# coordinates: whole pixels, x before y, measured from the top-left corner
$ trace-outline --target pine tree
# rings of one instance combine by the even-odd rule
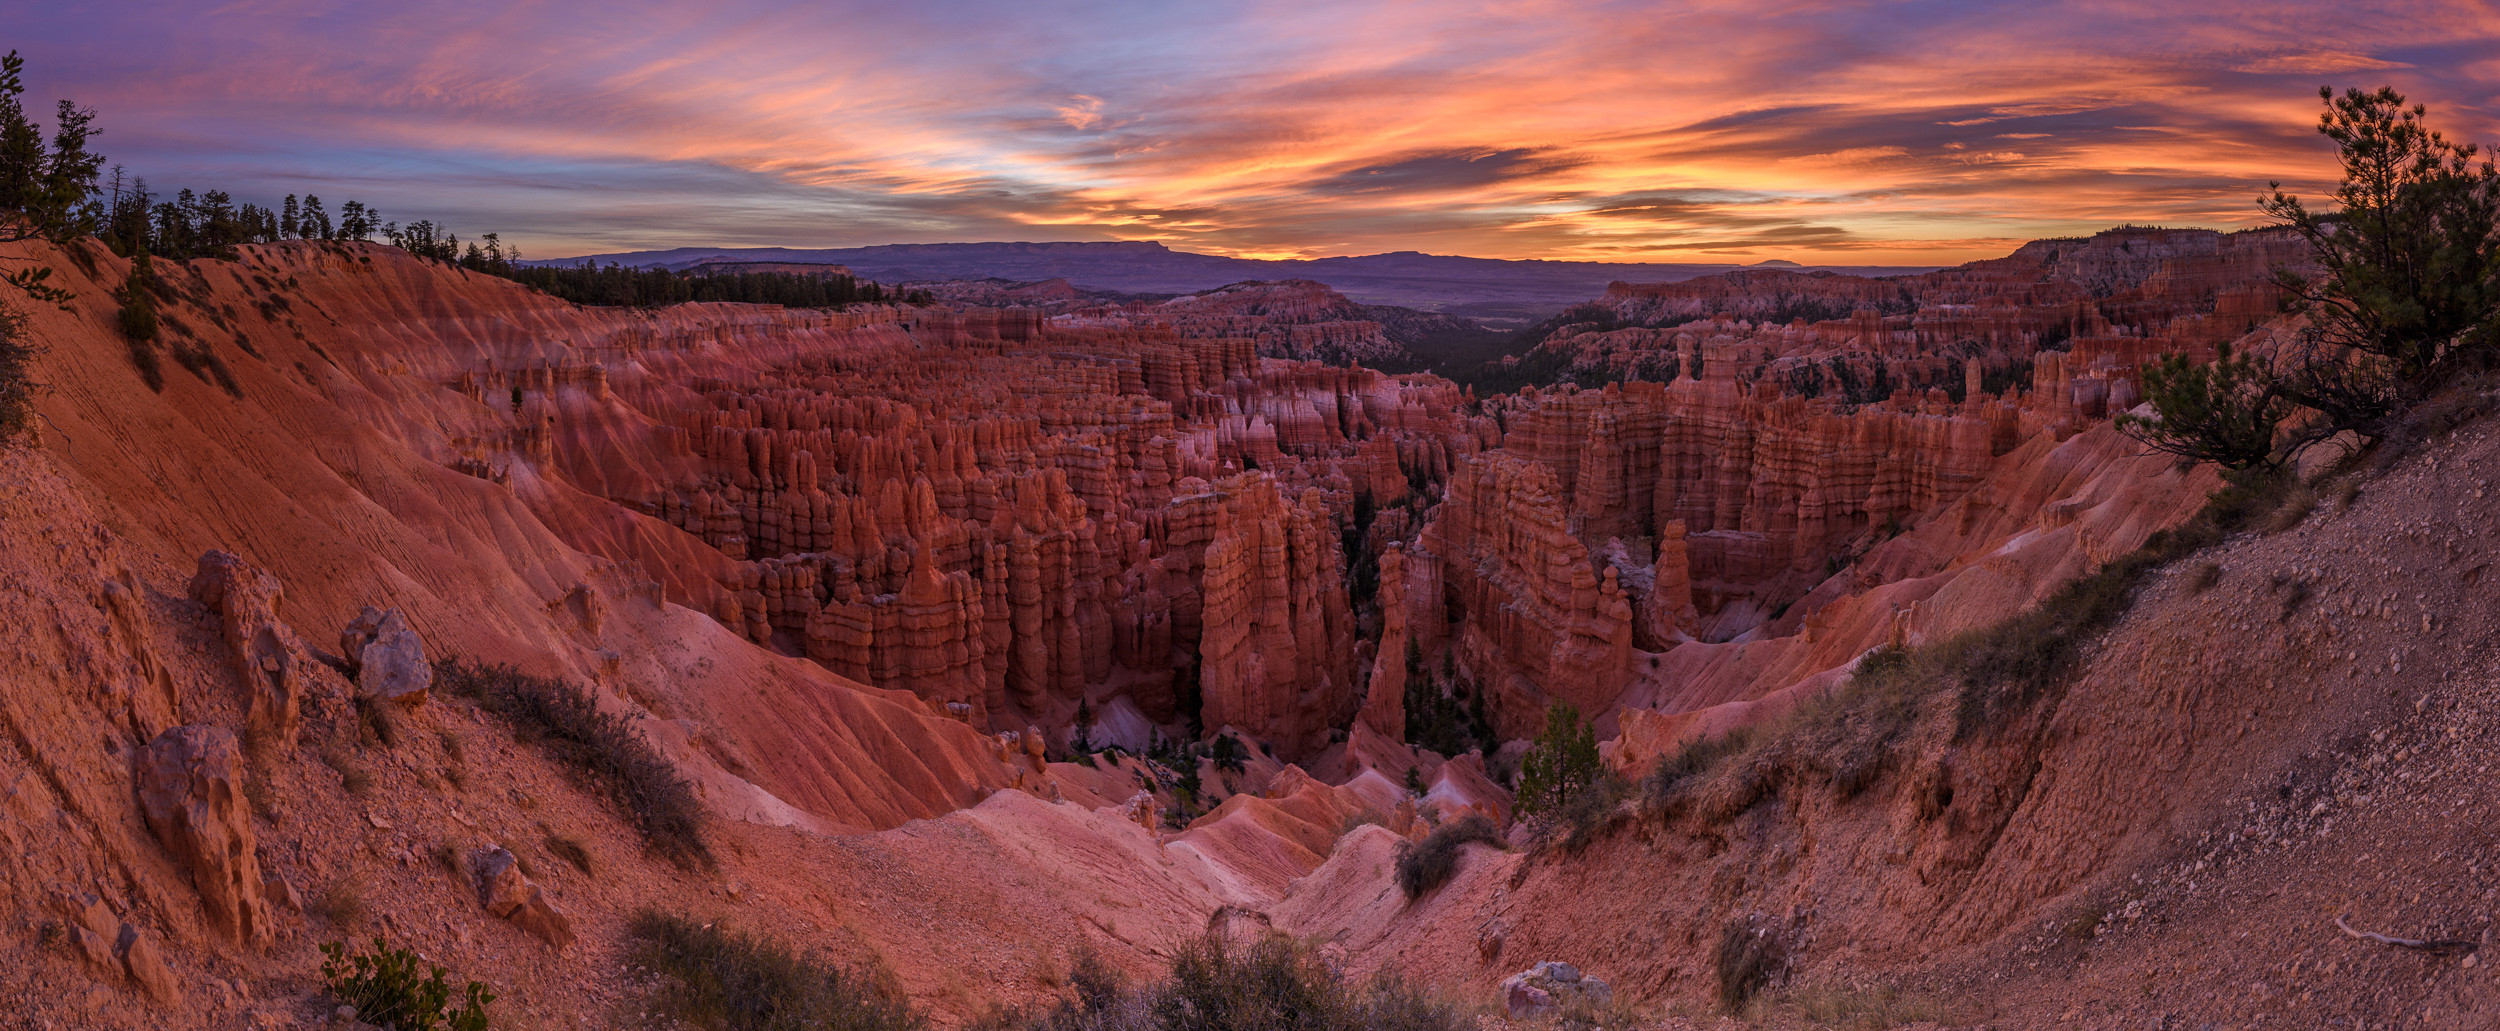
[[[2275,465],[2277,428],[2297,410],[2271,366],[2246,355],[2233,355],[2226,342],[2215,362],[2197,366],[2178,354],[2144,366],[2139,376],[2154,413],[2150,418],[2127,413],[2115,417],[2116,428],[2156,450],[2199,461],[2211,461],[2233,470]]]
[[[359,201],[351,200],[342,205],[338,230],[340,239],[362,241],[367,240],[381,228],[377,210]]]
[[[33,426],[35,396],[39,386],[31,377],[31,365],[41,352],[26,331],[26,317],[9,306],[0,306],[0,447],[12,443]]]
[[[2468,369],[2489,368],[2500,356],[2500,170],[2474,146],[2451,142],[2427,125],[2427,109],[2384,86],[2376,92],[2320,90],[2326,108],[2316,130],[2337,144],[2343,169],[2335,212],[2316,213],[2275,185],[2260,206],[2308,243],[2315,276],[2287,269],[2279,278],[2308,322],[2304,350],[2286,370],[2284,390],[2294,400],[2326,416],[2303,443],[2349,429],[2374,438],[2383,434],[2389,419]]]
[[[128,257],[147,247],[152,233],[151,221],[154,200],[144,178],[134,178],[126,188],[117,187],[105,220],[101,235],[109,247],[117,254]]]
[[[150,254],[143,246],[134,257],[132,267],[119,292],[121,306],[119,314],[120,328],[127,340],[130,354],[143,379],[152,390],[162,390],[163,381],[154,345],[159,332],[158,322],[148,286],[153,274]]]
[[[121,303],[120,326],[125,336],[133,341],[144,343],[154,342],[158,334],[158,324],[147,285],[152,273],[150,255],[143,249],[136,256],[119,294]]]
[[[300,212],[299,235],[307,239],[334,239],[336,234],[332,221],[317,196],[308,194],[304,198]]]
[[[2348,431],[2374,441],[2400,428],[2404,411],[2463,374],[2500,365],[2500,171],[2473,146],[2454,143],[2426,125],[2427,110],[2388,87],[2373,92],[2320,90],[2326,109],[2316,129],[2338,146],[2344,175],[2335,194],[2340,210],[2316,213],[2275,185],[2259,205],[2309,245],[2311,274],[2289,267],[2277,276],[2301,318],[2301,339],[2265,359],[2229,355],[2201,369],[2173,356],[2141,370],[2153,417],[2120,416],[2117,427],[2157,450],[2240,469],[2274,465],[2310,446]],[[2277,442],[2278,428],[2301,408],[2315,414]]]
[[[47,148],[40,127],[24,112],[23,59],[13,50],[0,58],[0,241],[20,241],[40,238],[62,243],[94,231],[102,213],[90,200],[102,171],[103,157],[86,149],[93,134],[94,111],[60,100],[51,144]]]
[[[1079,707],[1074,718],[1074,726],[1069,745],[1070,750],[1074,755],[1083,756],[1090,755],[1094,750],[1090,739],[1094,721],[1089,699],[1081,697]]]
[[[1602,775],[1601,762],[1592,728],[1571,703],[1558,701],[1548,707],[1546,726],[1522,761],[1516,806],[1521,815],[1533,816],[1561,811]]]

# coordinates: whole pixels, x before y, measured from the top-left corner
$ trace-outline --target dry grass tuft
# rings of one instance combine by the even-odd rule
[[[255,768],[248,771],[243,778],[242,790],[253,813],[274,826],[282,825],[281,815],[282,810],[277,798],[274,784],[263,769]]]
[[[1712,956],[1718,1001],[1725,1011],[1736,1012],[1784,975],[1787,959],[1785,945],[1772,929],[1755,921],[1739,919],[1725,925]]]
[[[360,740],[379,744],[385,748],[396,748],[404,736],[401,717],[393,703],[378,699],[358,699],[354,703]]]
[[[1888,986],[1869,989],[1847,989],[1823,987],[1799,989],[1791,998],[1800,1016],[1816,1026],[1864,1031],[1875,1031],[1919,1024],[1958,1025],[1970,1022],[1965,1015],[1928,996],[1906,995]]]
[[[575,838],[549,831],[544,838],[545,847],[550,854],[570,864],[586,876],[595,876],[592,857],[581,841]]]
[[[367,911],[364,880],[360,874],[349,872],[333,880],[309,902],[307,909],[334,930],[346,930],[354,927],[362,921]]]
[[[2312,588],[2307,580],[2277,572],[2270,581],[2270,585],[2279,596],[2278,622],[2287,622],[2303,608],[2312,597]]]
[[[2094,903],[2082,903],[2067,912],[2059,925],[2059,936],[2069,942],[2089,942],[2097,936],[2100,926],[2108,914],[2107,907]]]
[[[2187,582],[2189,595],[2200,595],[2218,585],[2223,572],[2218,563],[2204,562],[2199,564],[2191,571]]]
[[[635,961],[663,976],[652,1001],[659,1012],[693,1027],[730,1031],[837,1028],[847,1031],[903,1031],[925,1027],[925,1020],[903,998],[889,973],[829,967],[812,954],[794,952],[778,942],[644,909],[629,923]]]
[[[325,764],[331,767],[340,777],[342,787],[350,796],[364,797],[372,788],[372,777],[356,759],[340,748],[332,747],[323,750],[321,756]]]
[[[2319,500],[2314,490],[2305,483],[2288,489],[2281,500],[2279,506],[2266,518],[2265,533],[2278,533],[2295,527],[2307,518],[2314,510]]]
[[[683,869],[709,868],[714,861],[701,826],[701,807],[690,785],[625,716],[601,710],[590,691],[568,681],[526,675],[515,667],[474,664],[451,656],[436,663],[436,681],[451,694],[471,698],[574,772],[581,781],[607,793],[655,851]]]

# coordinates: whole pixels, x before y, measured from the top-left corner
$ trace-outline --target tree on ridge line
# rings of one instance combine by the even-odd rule
[[[2306,242],[2315,273],[2278,269],[2277,279],[2303,323],[2296,340],[2268,355],[2223,353],[2215,363],[2196,366],[2174,356],[2144,367],[2143,382],[2153,416],[2120,415],[2117,427],[2155,450],[2237,469],[2278,466],[2306,448],[2349,431],[2371,441],[2389,436],[2407,409],[2461,376],[2500,365],[2500,170],[2475,145],[2455,143],[2427,125],[2427,108],[2384,86],[2376,91],[2320,89],[2325,107],[2316,130],[2336,143],[2344,175],[2334,195],[2340,209],[2317,213],[2273,182],[2260,208]],[[2302,409],[2316,417],[2295,422]]]

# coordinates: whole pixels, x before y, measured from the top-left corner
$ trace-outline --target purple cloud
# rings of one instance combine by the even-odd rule
[[[223,187],[248,200],[301,191],[364,198],[398,219],[433,218],[470,233],[497,229],[538,256],[672,245],[838,245],[973,239],[1149,239],[1232,254],[1308,256],[1411,248],[1515,257],[1757,257],[1934,263],[2000,252],[2008,241],[2137,220],[2239,227],[2257,221],[2251,198],[2268,178],[2314,193],[2332,173],[2329,151],[2310,134],[2317,84],[2396,84],[2458,136],[2500,137],[2500,13],[2478,0],[2408,3],[2103,0],[2068,4],[1765,2],[1390,4],[971,2],[901,5],[464,2],[386,7],[311,0],[12,11],[6,38],[28,56],[35,100],[69,96],[101,109],[106,153],[159,186]]]

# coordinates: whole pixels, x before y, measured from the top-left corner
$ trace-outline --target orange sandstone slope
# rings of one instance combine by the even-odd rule
[[[5,716],[18,747],[14,836],[31,846],[9,873],[25,926],[48,928],[7,990],[46,1019],[82,1026],[151,1026],[166,1006],[190,1007],[206,1027],[314,1016],[313,944],[378,930],[511,992],[505,1009],[555,1027],[633,1000],[616,975],[625,919],[644,904],[718,916],[852,958],[884,957],[918,1000],[953,1019],[1054,987],[1072,943],[1091,939],[1140,974],[1225,907],[1257,912],[1316,864],[1349,816],[1398,804],[1386,780],[1329,788],[1259,757],[1240,775],[1206,770],[1210,795],[1271,786],[1276,799],[1239,795],[1186,831],[1167,835],[1136,767],[1043,764],[1041,741],[984,734],[932,696],[867,687],[748,639],[741,594],[771,583],[703,537],[579,489],[582,480],[627,497],[691,464],[684,431],[626,411],[574,349],[632,350],[619,369],[755,383],[754,356],[824,360],[919,347],[891,312],[845,316],[681,307],[659,316],[585,310],[377,247],[258,248],[239,263],[160,264],[167,335],[164,388],[151,391],[109,318],[121,264],[97,251],[37,255],[70,272],[76,310],[37,312],[33,331],[46,345],[43,449],[7,455],[12,505],[0,527],[18,646],[7,658]],[[506,660],[594,685],[602,705],[634,717],[698,784],[721,867],[698,876],[652,861],[613,811],[466,703],[440,697],[415,706],[392,747],[363,736],[323,655],[367,604],[402,612],[431,653]],[[1273,589],[1327,533],[1259,476],[1225,487],[1167,474],[1162,496],[1200,514],[1193,530],[1155,514],[1156,545],[1198,534],[1164,574],[1207,551],[1248,618],[1227,631],[1352,633],[1345,614]],[[978,485],[1009,550],[1091,542],[1085,502],[1055,471],[1008,469]],[[477,907],[472,882],[434,862],[498,844],[516,851],[570,921],[575,940],[557,952]],[[893,540],[862,528],[839,569],[870,589],[826,601],[920,618],[934,572],[928,541],[873,572],[858,568]],[[210,849],[145,823],[128,799],[151,792],[142,759],[177,725],[205,742],[166,760],[202,771],[176,788],[224,843]],[[1202,465],[1277,437],[1218,408],[1186,443]],[[1244,683],[1272,733],[1302,719],[1291,677]],[[195,558],[221,548],[249,590],[198,586]],[[274,692],[295,708],[286,735],[261,736],[255,701]],[[560,836],[587,843],[596,870],[577,877],[550,844]],[[480,399],[487,378],[524,392],[521,416]],[[928,504],[854,505],[868,523]],[[214,916],[245,898],[248,918]],[[251,855],[248,868],[200,859]],[[873,442],[846,457],[877,462]]]
[[[365,605],[401,610],[428,647],[576,677],[648,731],[701,787],[724,867],[700,877],[648,863],[616,817],[461,703],[420,706],[417,720],[497,755],[446,792],[447,746],[366,750],[307,652],[305,742],[265,775],[305,816],[248,816],[279,879],[302,894],[366,884],[391,929],[482,973],[535,954],[425,862],[430,851],[581,835],[614,861],[576,880],[542,849],[537,864],[584,940],[517,985],[516,1009],[548,1018],[630,998],[609,971],[627,914],[653,899],[893,966],[914,996],[951,1018],[1048,990],[1069,943],[1090,939],[1138,973],[1217,918],[1342,937],[1363,964],[1412,963],[1458,986],[1489,974],[1419,953],[1509,925],[1454,901],[1396,905],[1380,859],[1418,813],[1509,809],[1484,757],[1419,754],[1401,741],[1407,645],[1483,685],[1503,736],[1531,736],[1553,697],[1597,713],[1615,762],[1632,770],[1690,733],[1762,720],[1829,684],[1867,648],[1980,626],[2188,514],[2213,481],[2138,455],[2101,424],[2139,352],[2211,342],[2222,286],[2149,303],[2141,282],[2197,282],[2198,252],[2045,301],[2083,324],[2124,306],[2127,327],[2048,352],[2033,328],[1990,339],[1990,361],[2032,363],[2032,377],[1992,391],[1974,361],[1958,398],[1928,387],[1871,399],[1794,394],[1775,368],[1846,337],[1719,319],[1677,353],[1702,369],[1677,381],[1472,400],[1442,380],[1257,358],[1260,319],[1327,326],[1301,298],[1247,293],[1221,319],[1127,310],[871,309],[832,314],[715,304],[642,312],[582,308],[378,246],[301,244],[247,248],[242,261],[161,264],[163,391],[150,390],[111,319],[124,264],[93,247],[40,253],[80,294],[72,312],[39,311],[50,428],[12,476],[51,484],[39,522],[96,529],[83,550],[30,531],[0,539],[43,583],[58,642],[21,656],[12,704],[88,697],[89,669],[58,654],[166,670],[173,686],[13,717],[46,803],[125,830],[113,871],[22,876],[161,937],[186,993],[216,993],[211,974],[266,996],[231,1015],[310,1007],[308,943],[356,925],[330,910],[276,916],[276,944],[206,929],[114,787],[75,786],[176,721],[243,728],[257,675],[186,586],[201,553],[226,548],[284,585],[265,620],[320,649]],[[1178,797],[1141,763],[1053,763],[1082,707],[1094,739],[1141,749],[1201,722],[1263,744],[1241,775],[1200,767],[1212,811],[1163,815]],[[1939,360],[1913,333],[1851,355],[1904,381]],[[1981,269],[1945,305],[2039,291],[2035,282]],[[1542,955],[1581,947],[1566,925],[1524,924],[1518,941]],[[393,789],[381,800],[346,790],[342,754]],[[113,597],[146,598],[156,630],[122,629]],[[1992,910],[1954,933],[1979,941],[2019,913]],[[79,923],[81,906],[28,903],[29,920]],[[1639,967],[1639,995],[1685,992],[1685,982]],[[50,952],[38,986],[77,983]],[[1948,904],[1868,905],[1864,921]]]
[[[244,564],[203,563],[201,577],[159,579],[148,556],[49,454],[0,451],[0,571],[13,635],[0,654],[0,725],[8,734],[0,870],[14,927],[0,997],[32,1027],[158,1028],[170,1019],[214,1029],[327,1026],[333,1005],[317,982],[318,944],[380,935],[498,990],[501,1027],[635,1026],[645,987],[628,973],[626,921],[645,906],[717,921],[853,960],[883,960],[919,1004],[952,1021],[1057,988],[1076,942],[1095,941],[1109,960],[1142,975],[1222,909],[1270,909],[1286,881],[1312,867],[1360,798],[1302,779],[1275,801],[1240,795],[1200,830],[1160,838],[1119,806],[1133,791],[1132,770],[988,761],[1033,775],[1061,805],[1024,791],[996,791],[976,806],[874,832],[808,830],[819,816],[755,791],[739,796],[711,782],[704,828],[719,865],[691,873],[645,855],[641,838],[602,796],[470,703],[442,695],[399,710],[387,740],[369,733],[348,700],[357,689],[313,654],[324,637],[276,618],[278,581]],[[500,919],[482,905],[470,862],[489,848],[508,848],[543,895],[547,923]],[[934,718],[822,676],[817,693],[866,695],[844,726],[882,756]],[[283,669],[301,707],[290,738],[247,733],[260,658]],[[885,759],[801,754],[865,782]],[[1234,777],[1246,787],[1278,778],[1267,762]],[[800,717],[805,699],[765,699]]]
[[[156,584],[180,584],[192,558],[214,548],[235,552],[286,584],[277,613],[321,646],[364,605],[401,609],[434,654],[462,654],[591,679],[664,720],[686,721],[688,745],[710,760],[705,780],[745,807],[742,773],[804,813],[754,800],[780,820],[868,828],[950,810],[1007,779],[982,734],[933,715],[906,694],[862,690],[806,663],[743,646],[717,623],[666,601],[716,587],[720,558],[659,522],[599,501],[524,464],[506,484],[456,471],[475,448],[528,449],[529,429],[455,388],[477,367],[541,368],[572,343],[670,333],[671,319],[582,309],[482,277],[452,273],[372,247],[291,246],[256,249],[241,262],[157,263],[166,286],[164,391],[149,390],[114,327],[112,299],[123,264],[89,244],[50,263],[70,275],[74,311],[37,310],[32,332],[45,343],[47,444]],[[177,364],[193,345],[218,364],[199,376]],[[768,320],[750,335],[811,330]],[[636,431],[594,419],[584,434]],[[707,331],[699,312],[673,313]],[[580,402],[598,411],[596,388]]]
[[[638,590],[707,614],[737,635],[877,687],[901,688],[981,730],[1063,735],[1082,707],[1127,748],[1230,724],[1289,759],[1335,770],[1349,718],[1379,681],[1371,727],[1389,730],[1402,662],[1374,662],[1388,626],[1487,689],[1492,720],[1506,738],[1532,736],[1549,699],[1569,698],[1616,730],[1615,709],[1677,712],[1760,696],[1843,664],[1866,647],[2022,599],[2189,510],[2208,482],[2137,462],[2095,421],[2131,389],[2130,355],[2204,344],[2230,290],[2195,292],[2160,322],[2134,293],[2101,298],[2135,321],[2054,353],[2030,330],[1972,343],[2035,373],[1994,393],[1972,362],[1961,394],[1904,388],[1878,400],[1793,393],[1763,327],[1738,321],[1691,350],[1700,374],[1597,391],[1535,391],[1474,404],[1440,380],[1253,358],[1255,320],[1322,311],[1257,292],[1233,323],[1174,322],[1154,306],[1044,318],[1031,308],[810,314],[698,305],[656,314],[586,310],[370,246],[255,248],[243,263],[193,262],[165,276],[175,333],[239,372],[240,405],[177,381],[185,419],[253,409],[255,375],[381,413],[356,430],[422,459],[415,476],[473,475],[444,493],[412,489],[377,470],[361,505],[427,523],[444,496],[475,495],[530,514],[563,548],[615,562],[612,585],[533,565],[543,542],[496,542],[546,602],[581,585],[574,618]],[[1897,384],[1941,360],[1914,340],[1864,351]],[[287,525],[286,538],[338,549],[312,578],[347,565],[356,534]],[[2039,294],[2038,285],[1984,275],[1952,292],[1953,303]],[[106,341],[91,338],[92,383],[132,383]],[[2081,321],[2103,317],[2089,289],[2066,283],[2055,310]],[[643,661],[641,650],[592,647],[571,666]],[[1366,576],[1396,545],[1404,574],[1392,592]],[[310,442],[336,427],[254,421],[251,426]],[[221,535],[193,529],[169,553],[193,552]],[[1781,346],[1824,347],[1823,323]],[[2198,278],[2158,264],[2146,282]],[[763,753],[720,754],[733,773]]]
[[[2500,512],[2484,501],[2500,430],[2488,416],[2357,479],[2357,492],[2290,509],[2288,529],[2244,533],[2155,574],[2124,618],[2095,640],[2071,684],[1969,736],[1957,736],[1952,695],[1928,696],[1888,765],[1850,785],[1835,774],[1864,725],[1807,718],[1653,804],[1629,802],[1602,823],[1585,849],[1508,853],[1470,845],[1451,883],[1409,904],[1390,880],[1386,835],[1351,838],[1274,915],[1288,932],[1345,944],[1357,970],[1399,969],[1491,995],[1496,980],[1539,960],[1564,959],[1663,1009],[1710,1012],[1725,935],[1778,942],[1784,956],[1750,1022],[1797,1028],[1857,1019],[2009,1027],[2490,1027],[2500,1020],[2500,983],[2489,967],[2500,881],[2490,848],[2500,805],[2486,788],[2500,738],[2491,570]],[[2345,928],[2452,945],[2421,951],[2361,938]]]

